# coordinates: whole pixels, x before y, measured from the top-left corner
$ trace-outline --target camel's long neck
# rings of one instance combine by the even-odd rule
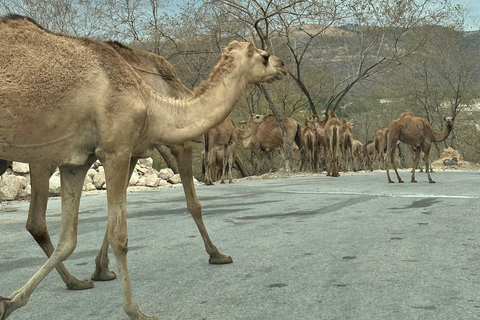
[[[440,131],[431,130],[433,131],[433,142],[441,142],[447,139],[452,129],[452,126],[448,125],[447,125]]]
[[[218,79],[214,85],[210,86],[201,94],[193,98],[186,100],[180,100],[166,99],[153,95],[150,100],[149,107],[148,130],[147,135],[154,140],[154,144],[177,144],[192,140],[204,134],[212,127],[223,121],[230,113],[235,105],[239,97],[244,94],[248,87],[248,83],[240,77],[235,77],[235,70],[220,79]]]

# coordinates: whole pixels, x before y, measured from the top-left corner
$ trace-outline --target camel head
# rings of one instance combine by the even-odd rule
[[[277,57],[269,54],[266,51],[256,48],[253,42],[243,42],[233,41],[223,50],[223,56],[232,56],[239,69],[245,72],[248,72],[248,82],[252,84],[253,83],[266,82],[270,83],[276,80],[281,80],[287,73],[286,67],[283,61]]]
[[[445,123],[447,127],[451,129],[452,127],[453,129],[454,123],[455,118],[450,116],[448,117],[444,117]]]

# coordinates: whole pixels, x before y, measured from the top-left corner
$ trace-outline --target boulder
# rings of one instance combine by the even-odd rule
[[[181,183],[181,179],[179,174],[176,174],[174,175],[167,180],[169,183],[173,184],[177,184]]]
[[[169,168],[165,168],[167,169],[162,169],[160,170],[158,175],[161,179],[166,180],[168,181],[174,174],[173,170]]]
[[[23,188],[22,187],[25,183],[26,179],[22,176],[8,175],[3,175],[0,180],[0,200],[13,200],[18,199],[21,192]]]
[[[29,164],[27,163],[15,162],[15,160],[12,164],[12,168],[13,172],[18,173],[29,173]]]

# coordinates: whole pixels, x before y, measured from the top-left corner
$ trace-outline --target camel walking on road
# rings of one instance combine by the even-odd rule
[[[0,319],[5,319],[15,310],[25,305],[36,287],[58,264],[68,258],[76,246],[79,202],[85,176],[92,163],[98,158],[103,164],[107,183],[108,216],[107,239],[114,252],[121,282],[125,312],[132,319],[154,319],[141,312],[133,296],[127,265],[126,191],[129,178],[137,159],[150,156],[157,145],[179,145],[200,136],[227,117],[240,97],[254,83],[275,81],[283,78],[287,72],[283,61],[258,49],[251,43],[232,42],[223,51],[220,61],[209,76],[190,98],[178,100],[157,94],[110,45],[86,38],[78,38],[54,33],[39,26],[31,19],[13,15],[0,19],[0,159],[60,167],[62,203],[62,222],[58,245],[48,260],[28,282],[9,296],[0,298]]]

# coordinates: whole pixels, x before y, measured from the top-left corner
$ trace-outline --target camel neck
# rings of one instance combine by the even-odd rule
[[[242,77],[235,77],[234,72],[220,79],[216,83],[211,85],[200,94],[192,98],[179,100],[168,98],[152,93],[148,106],[148,127],[146,135],[155,144],[177,144],[192,140],[204,134],[212,127],[225,120],[232,110],[240,96],[247,90],[248,86],[245,80],[238,80]]]

